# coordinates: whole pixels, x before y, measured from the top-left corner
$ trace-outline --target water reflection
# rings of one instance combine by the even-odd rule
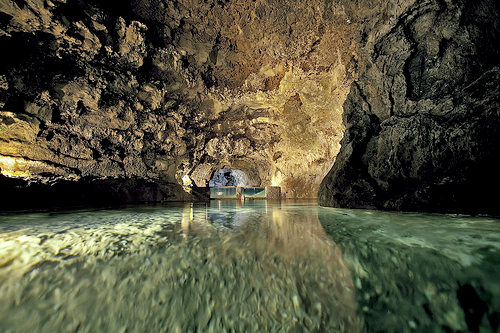
[[[118,209],[45,212],[26,214],[0,214],[0,331],[11,332],[142,332],[146,331],[191,332],[258,332],[498,332],[500,320],[500,220],[492,217],[413,214],[322,208],[311,202],[213,201],[208,204],[174,204],[166,206],[143,206]]]
[[[346,262],[340,250],[324,232],[319,222],[316,210],[308,206],[257,201],[240,202],[232,201],[214,202],[208,206],[192,204],[164,207],[138,207],[131,209],[69,212],[52,215],[48,213],[0,216],[0,254],[0,331],[170,331],[175,332],[198,331],[284,331],[353,332],[360,331],[362,326],[357,310],[353,282]]]
[[[357,289],[356,298],[359,308],[363,311],[366,330],[372,332],[400,332],[404,331],[437,332],[499,332],[500,315],[500,220],[489,216],[472,216],[404,213],[319,208],[319,218],[326,231],[343,251],[353,276]]]
[[[265,200],[238,201],[234,200],[212,200],[204,212],[191,204],[184,204],[181,223],[182,233],[185,238],[192,237],[197,239],[209,237],[219,240],[208,247],[207,256],[218,266],[225,266],[225,263],[236,261],[248,266],[257,265],[252,272],[252,276],[267,279],[265,284],[259,283],[251,289],[262,298],[255,298],[255,304],[261,303],[263,298],[272,304],[263,315],[270,316],[277,322],[287,322],[289,329],[320,331],[330,330],[356,332],[362,329],[361,321],[358,317],[353,284],[347,265],[340,250],[326,234],[319,221],[316,210],[304,209],[300,205],[296,206]],[[288,299],[288,307],[272,300],[265,290],[273,290],[278,293],[292,288],[294,292]],[[236,232],[229,233],[226,229],[231,229]],[[243,283],[249,282],[244,279]]]

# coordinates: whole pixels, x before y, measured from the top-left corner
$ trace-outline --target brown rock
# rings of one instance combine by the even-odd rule
[[[485,0],[477,4],[467,0],[451,3],[444,1],[326,1],[273,0],[266,3],[246,1],[228,2],[177,0],[135,0],[116,9],[103,3],[27,2],[23,7],[13,0],[5,0],[0,7],[3,16],[0,34],[5,52],[0,75],[0,155],[46,164],[47,170],[25,163],[31,175],[42,181],[64,176],[73,181],[79,177],[115,177],[121,181],[132,177],[150,182],[176,184],[172,189],[179,192],[163,199],[185,197],[183,177],[203,187],[220,168],[238,168],[263,186],[280,185],[286,197],[316,197],[321,182],[336,159],[344,135],[342,151],[320,194],[321,203],[331,205],[401,209],[432,209],[416,202],[437,202],[430,194],[437,184],[483,184],[480,170],[491,163],[494,146],[484,140],[483,132],[496,141],[496,101],[491,82],[496,82],[498,27],[498,7]],[[441,201],[449,189],[439,185]],[[14,170],[3,170],[4,174],[17,174]]]

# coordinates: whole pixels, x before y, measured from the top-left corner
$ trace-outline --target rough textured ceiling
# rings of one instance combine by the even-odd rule
[[[32,184],[77,183],[96,188],[111,187],[121,201],[148,201],[193,199],[197,186],[205,186],[217,171],[224,168],[238,169],[262,185],[280,185],[286,197],[315,197],[319,189],[319,202],[325,205],[407,210],[495,212],[496,201],[488,194],[500,186],[500,179],[495,169],[499,138],[499,4],[492,0],[358,1],[187,1],[135,0],[129,3],[74,0],[3,0],[0,4],[0,41],[5,50],[0,70],[0,166],[3,174],[29,180]]]
[[[313,1],[246,1],[234,2],[212,1],[134,1],[130,4],[69,0],[65,1],[3,1],[0,9],[2,13],[2,41],[11,51],[2,67],[2,129],[0,136],[1,167],[4,174],[35,177],[41,174],[76,179],[83,177],[136,177],[182,186],[186,175],[198,186],[205,186],[214,173],[225,167],[240,169],[265,185],[281,185],[286,197],[315,197],[321,180],[331,167],[340,148],[339,143],[343,133],[342,106],[356,71],[356,45],[351,38],[356,26],[341,3]],[[181,192],[173,199],[186,197]]]

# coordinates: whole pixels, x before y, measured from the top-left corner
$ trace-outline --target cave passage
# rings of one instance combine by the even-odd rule
[[[252,186],[258,184],[252,184],[247,175],[243,171],[225,168],[218,171],[209,182],[209,187],[230,186]]]

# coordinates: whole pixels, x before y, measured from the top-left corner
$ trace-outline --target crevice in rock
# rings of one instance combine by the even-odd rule
[[[395,109],[394,111],[395,106],[395,102],[392,90],[393,90],[394,83],[395,81],[393,77],[391,86],[389,89],[388,96],[390,103],[390,109],[389,116],[391,117],[395,115]]]

